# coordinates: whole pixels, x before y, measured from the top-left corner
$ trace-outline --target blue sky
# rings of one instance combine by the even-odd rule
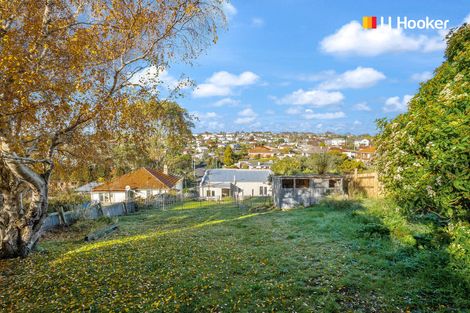
[[[163,74],[162,79],[171,83],[183,73],[196,83],[196,88],[184,90],[185,96],[176,100],[190,112],[199,116],[194,132],[213,131],[259,130],[266,131],[308,131],[317,132],[332,131],[340,133],[375,133],[375,119],[382,117],[393,117],[406,110],[406,103],[419,87],[419,82],[427,79],[435,68],[442,63],[444,45],[442,39],[446,31],[430,30],[402,29],[383,27],[367,30],[361,27],[362,16],[390,16],[395,20],[397,16],[412,19],[423,19],[427,16],[432,19],[448,20],[451,27],[459,25],[465,20],[470,20],[470,1],[307,1],[258,0],[254,1],[233,1],[224,7],[228,18],[228,29],[221,32],[218,43],[210,48],[191,65],[175,63]]]

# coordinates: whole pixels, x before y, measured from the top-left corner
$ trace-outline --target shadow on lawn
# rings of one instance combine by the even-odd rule
[[[51,262],[52,266],[68,261],[76,255],[95,251],[100,249],[113,248],[122,245],[138,243],[142,241],[155,239],[159,237],[170,235],[201,229],[219,224],[239,221],[250,218],[271,213],[272,211],[258,212],[252,213],[234,206],[230,202],[224,203],[207,203],[201,207],[188,207],[186,208],[174,207],[165,211],[159,210],[157,215],[153,216],[148,213],[153,213],[153,209],[139,212],[133,215],[126,216],[125,218],[134,219],[140,215],[141,227],[146,220],[151,222],[151,226],[164,226],[160,229],[152,229],[139,234],[124,236],[118,238],[99,241],[89,244],[83,244],[79,247],[64,253],[58,258]],[[183,213],[181,220],[177,217]],[[185,221],[191,221],[191,223],[185,223]],[[175,218],[178,223],[174,224]],[[189,209],[191,213],[187,214]]]
[[[373,283],[369,285],[367,281],[358,282],[355,272],[345,278],[345,286],[338,291],[343,295],[339,303],[343,309],[355,310],[365,307],[355,305],[357,299],[353,299],[358,289],[369,289],[374,296],[374,285],[382,285],[382,288],[388,288],[399,297],[398,301],[405,305],[404,309],[419,312],[443,312],[468,309],[470,303],[468,299],[470,292],[467,278],[461,276],[452,269],[452,259],[447,249],[449,242],[442,234],[442,230],[437,229],[427,221],[410,221],[397,212],[387,210],[393,210],[391,206],[385,209],[375,211],[365,206],[361,200],[326,200],[320,205],[335,211],[345,211],[355,224],[354,234],[356,238],[351,241],[351,249],[356,252],[351,255],[349,262],[357,264],[357,268],[366,271],[371,269],[379,271],[379,278],[384,276],[388,278],[389,282],[377,284]],[[378,306],[377,311],[384,310]]]

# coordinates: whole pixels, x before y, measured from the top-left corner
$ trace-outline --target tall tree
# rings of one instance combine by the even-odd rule
[[[234,155],[232,149],[230,145],[227,145],[224,151],[224,165],[227,166],[232,166],[234,163]]]
[[[225,23],[220,0],[168,0],[156,1],[134,0],[9,0],[2,0],[0,7],[0,133],[0,188],[3,198],[3,206],[0,212],[0,257],[26,256],[35,245],[41,234],[42,223],[47,213],[48,184],[55,165],[62,157],[84,159],[98,149],[106,149],[106,143],[117,135],[125,134],[130,140],[137,142],[153,131],[159,131],[155,120],[162,121],[158,101],[140,101],[158,96],[158,78],[151,84],[137,84],[133,79],[136,73],[150,65],[161,71],[176,58],[188,62],[196,57],[212,42],[216,42],[218,26]],[[30,198],[27,206],[22,199],[27,193]]]
[[[340,153],[336,153],[332,151],[328,152],[315,153],[305,160],[305,171],[317,174],[321,174],[332,173],[338,172],[338,167],[347,157]]]

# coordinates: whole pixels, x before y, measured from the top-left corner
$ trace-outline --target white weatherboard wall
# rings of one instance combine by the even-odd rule
[[[221,199],[222,197],[222,188],[205,186],[200,188],[200,197],[203,198],[210,198]],[[210,191],[210,196],[207,196],[207,191]]]
[[[249,196],[271,196],[272,194],[272,190],[271,186],[265,183],[253,182],[237,182],[235,185],[242,190],[242,195],[246,197]],[[263,194],[260,193],[260,187],[263,187]],[[265,186],[267,190],[267,194],[264,194],[264,188]]]
[[[243,197],[256,196],[272,196],[272,186],[266,183],[252,182],[239,182],[233,185],[241,189],[239,195]],[[200,189],[200,197],[205,198],[214,198],[218,199],[222,198],[222,189],[227,189],[227,187],[222,187],[224,188],[212,186],[202,186]],[[207,191],[210,191],[210,196],[207,195]],[[261,186],[263,189],[262,194],[260,188]],[[264,193],[265,187],[267,194]],[[215,185],[218,183],[214,183]]]
[[[91,192],[91,199],[92,201],[109,203],[113,203],[122,202],[126,201],[126,197],[125,192],[118,191],[104,192],[101,191]],[[143,189],[145,190],[138,190],[134,191],[134,198],[146,199],[149,197],[165,193],[168,193],[170,189],[147,189],[149,190]],[[176,191],[182,191],[183,187],[183,180],[179,180],[175,186]],[[101,193],[101,198],[100,196]]]
[[[91,200],[94,201],[99,202],[114,203],[127,201],[126,200],[125,192],[120,192],[117,191],[113,192],[92,192],[91,195]]]

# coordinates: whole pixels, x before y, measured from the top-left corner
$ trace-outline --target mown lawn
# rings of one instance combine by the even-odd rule
[[[0,261],[0,310],[7,312],[108,312],[207,312],[295,312],[394,312],[405,311],[428,312],[466,311],[470,306],[466,287],[447,265],[448,259],[444,249],[424,248],[417,243],[413,235],[426,235],[430,230],[430,225],[409,223],[395,213],[392,206],[370,200],[363,202],[327,203],[310,208],[287,211],[257,211],[241,209],[231,204],[201,203],[193,202],[164,211],[148,210],[118,218],[119,231],[98,242],[86,243],[81,240],[91,227],[97,227],[104,222],[79,224],[64,232],[48,236],[40,244],[41,251],[28,258]]]

